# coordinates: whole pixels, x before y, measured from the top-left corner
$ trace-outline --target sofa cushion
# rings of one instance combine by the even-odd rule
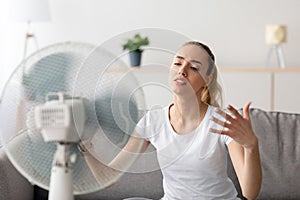
[[[157,162],[156,154],[151,154],[151,157],[141,157],[132,165],[130,169],[131,173],[125,173],[120,179],[114,186],[107,189],[100,190],[96,192],[84,195],[80,195],[76,196],[76,200],[119,200],[131,197],[142,197],[154,199],[159,199],[163,196],[162,181],[162,175],[159,169],[158,160]],[[151,152],[155,151],[154,147],[150,144],[146,152]],[[141,173],[141,171],[146,171],[146,173]],[[155,169],[157,170],[150,170]],[[132,173],[137,172],[139,173]]]
[[[294,114],[279,112],[267,112],[257,109],[251,109],[251,116],[253,128],[259,140],[259,146],[262,166],[263,174],[262,187],[258,199],[270,199],[274,200],[279,199],[300,199],[300,154],[300,114]]]

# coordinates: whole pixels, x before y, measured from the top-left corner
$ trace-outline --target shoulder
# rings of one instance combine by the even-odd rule
[[[149,125],[152,124],[152,125],[164,122],[166,119],[166,118],[167,113],[165,112],[168,112],[166,107],[162,108],[154,109],[153,110],[147,111],[147,113],[142,117],[140,121],[142,121],[147,124]]]
[[[167,124],[168,120],[168,107],[163,107],[165,108],[160,108],[151,110],[146,113],[140,120],[137,124],[136,127],[136,132],[137,132],[141,135],[148,137],[152,136],[158,132]]]

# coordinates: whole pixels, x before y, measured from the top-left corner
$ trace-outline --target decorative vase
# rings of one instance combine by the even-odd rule
[[[140,66],[141,62],[142,51],[140,50],[136,50],[134,51],[130,51],[129,54],[130,58],[130,62],[131,66],[136,66],[134,67]]]

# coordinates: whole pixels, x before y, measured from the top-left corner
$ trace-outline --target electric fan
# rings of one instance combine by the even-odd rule
[[[97,140],[97,144],[106,157],[101,158],[105,162],[109,162],[126,143],[135,126],[142,114],[141,110],[145,108],[143,93],[138,87],[138,83],[131,71],[120,59],[108,51],[86,43],[65,42],[46,47],[35,53],[22,62],[9,79],[2,94],[2,98],[0,114],[1,135],[5,150],[10,160],[17,170],[33,184],[45,189],[49,190],[49,200],[62,199],[66,200],[73,199],[73,194],[83,194],[93,192],[110,185],[116,177],[107,177],[103,183],[97,182],[77,147],[78,141],[91,138]]]

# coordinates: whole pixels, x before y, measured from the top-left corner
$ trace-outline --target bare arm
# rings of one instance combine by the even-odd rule
[[[229,152],[236,172],[242,189],[243,194],[248,200],[255,199],[259,193],[261,185],[262,178],[262,174],[260,161],[259,154],[258,143],[252,147],[246,148],[243,147],[238,143],[234,141],[228,145]]]
[[[145,152],[149,144],[149,142],[143,139],[135,132],[130,138],[125,146],[113,160],[107,165],[99,160],[93,155],[92,144],[88,142],[80,146],[83,150],[85,159],[88,165],[99,184],[105,187],[109,187],[114,184],[131,165],[138,157],[141,153]]]
[[[221,121],[214,117],[212,120],[218,124],[224,127],[226,129],[220,130],[212,129],[211,131],[215,133],[224,134],[230,136],[234,140],[228,145],[229,153],[239,180],[242,190],[244,196],[249,200],[255,199],[258,195],[260,190],[262,179],[262,173],[259,153],[259,149],[258,140],[252,128],[249,112],[250,103],[248,103],[244,106],[243,111],[244,115],[242,117],[236,109],[231,106],[227,107],[234,116],[231,116],[222,111],[218,111],[219,114],[223,116],[226,120],[226,122]]]
[[[130,138],[125,146],[119,154],[110,162],[109,166],[116,169],[120,169],[123,171],[125,170],[133,164],[133,162],[137,159],[140,154],[145,152],[145,151],[149,145],[149,142],[140,137],[137,133],[134,133]]]

